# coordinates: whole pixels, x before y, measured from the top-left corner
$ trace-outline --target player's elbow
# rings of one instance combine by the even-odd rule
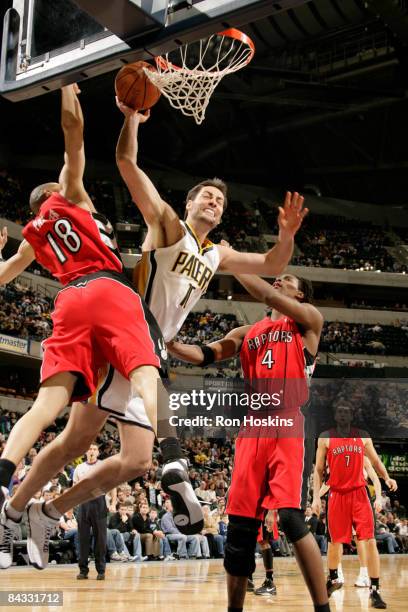
[[[120,170],[124,169],[125,170],[129,167],[133,167],[136,165],[134,160],[127,153],[118,151],[116,153],[116,163],[119,169]]]

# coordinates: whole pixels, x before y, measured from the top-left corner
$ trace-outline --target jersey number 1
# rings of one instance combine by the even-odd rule
[[[56,238],[52,232],[48,232],[47,239],[61,264],[63,264],[68,260],[61,246],[58,244],[56,237],[59,238],[64,244],[65,248],[72,253],[78,252],[81,246],[81,241],[79,235],[74,231],[70,222],[66,219],[58,219],[54,225],[54,229]]]

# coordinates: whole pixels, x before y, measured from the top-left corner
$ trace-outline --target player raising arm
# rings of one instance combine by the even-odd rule
[[[148,228],[148,232],[142,251],[150,251],[155,249],[169,247],[182,239],[186,230],[174,210],[161,197],[151,180],[137,163],[138,145],[138,126],[149,118],[149,112],[145,116],[117,101],[118,106],[125,116],[124,124],[118,141],[116,155],[118,167],[136,205],[142,214]],[[218,245],[219,260],[218,265],[219,269],[233,273],[250,273],[276,275],[281,273],[289,262],[293,252],[294,236],[308,211],[303,205],[305,199],[297,193],[287,192],[283,208],[279,206],[279,238],[277,244],[265,254],[251,253],[240,253],[235,250]],[[227,205],[226,194],[215,186],[205,185],[205,181],[188,191],[186,202],[186,224],[193,229],[202,246],[211,230],[219,224],[224,211]]]
[[[327,612],[329,608],[321,556],[317,543],[305,524],[304,515],[308,478],[310,474],[313,448],[306,437],[290,437],[267,430],[251,436],[240,435],[237,440],[233,475],[228,497],[229,522],[224,564],[227,576],[229,610],[240,611],[243,607],[248,578],[255,570],[254,555],[259,526],[266,510],[277,510],[281,527],[294,546],[298,562],[313,600],[316,611]],[[282,274],[272,285],[255,276],[236,276],[253,296],[272,308],[271,315],[251,326],[244,326],[233,330],[222,340],[202,346],[170,342],[169,351],[176,357],[202,366],[240,354],[244,378],[255,381],[276,379],[288,383],[285,388],[298,381],[307,382],[313,371],[323,320],[317,309],[309,303],[311,298],[311,287],[308,282],[290,274]],[[291,414],[303,433],[305,420],[300,403],[288,405]],[[307,402],[307,394],[301,397]]]
[[[110,223],[95,210],[83,184],[85,161],[83,137],[83,117],[75,85],[62,88],[61,120],[65,145],[64,164],[57,183],[45,183],[35,188],[30,195],[30,208],[36,217],[23,228],[24,241],[16,255],[0,265],[0,282],[11,281],[35,258],[65,286],[56,297],[53,315],[53,334],[43,343],[44,351],[39,394],[32,408],[18,421],[10,434],[0,462],[0,486],[8,487],[16,466],[36,441],[41,433],[73,399],[85,400],[96,391],[99,369],[105,363],[112,363],[128,383],[125,419],[119,424],[121,452],[105,461],[102,475],[98,466],[93,474],[95,481],[85,478],[74,492],[69,492],[73,500],[71,507],[124,481],[142,475],[150,465],[156,426],[157,396],[160,388],[159,369],[165,366],[164,342],[156,323],[138,294],[123,274],[123,267]],[[11,501],[3,504],[4,493],[0,488],[0,569],[11,566],[13,534],[28,501],[64,464],[83,453],[98,433],[108,415],[87,405],[75,403],[67,427],[54,443],[43,450]],[[54,504],[44,505],[34,502],[28,510],[30,529],[28,552],[31,561],[37,568],[44,568],[48,560],[48,542],[50,530],[58,521],[60,512]],[[3,231],[0,238],[2,247],[8,235]]]

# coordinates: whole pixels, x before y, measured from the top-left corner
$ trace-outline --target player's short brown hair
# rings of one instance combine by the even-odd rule
[[[228,195],[228,189],[226,183],[221,179],[214,177],[214,178],[205,180],[199,183],[189,190],[186,197],[186,205],[190,200],[194,200],[202,189],[207,186],[212,186],[218,189],[222,192],[224,197],[224,201],[223,210],[227,209],[228,201],[227,197]]]
[[[46,192],[55,189],[51,189],[58,183],[53,182],[49,182],[36,186],[31,192],[29,200],[29,205],[32,212],[37,215],[43,202],[47,199],[48,196]]]

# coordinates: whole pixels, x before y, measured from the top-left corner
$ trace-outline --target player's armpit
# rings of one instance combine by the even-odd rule
[[[17,253],[6,261],[0,263],[0,284],[4,284],[10,282],[25,270],[35,259],[35,254],[30,244],[25,240],[23,240],[19,248]]]

